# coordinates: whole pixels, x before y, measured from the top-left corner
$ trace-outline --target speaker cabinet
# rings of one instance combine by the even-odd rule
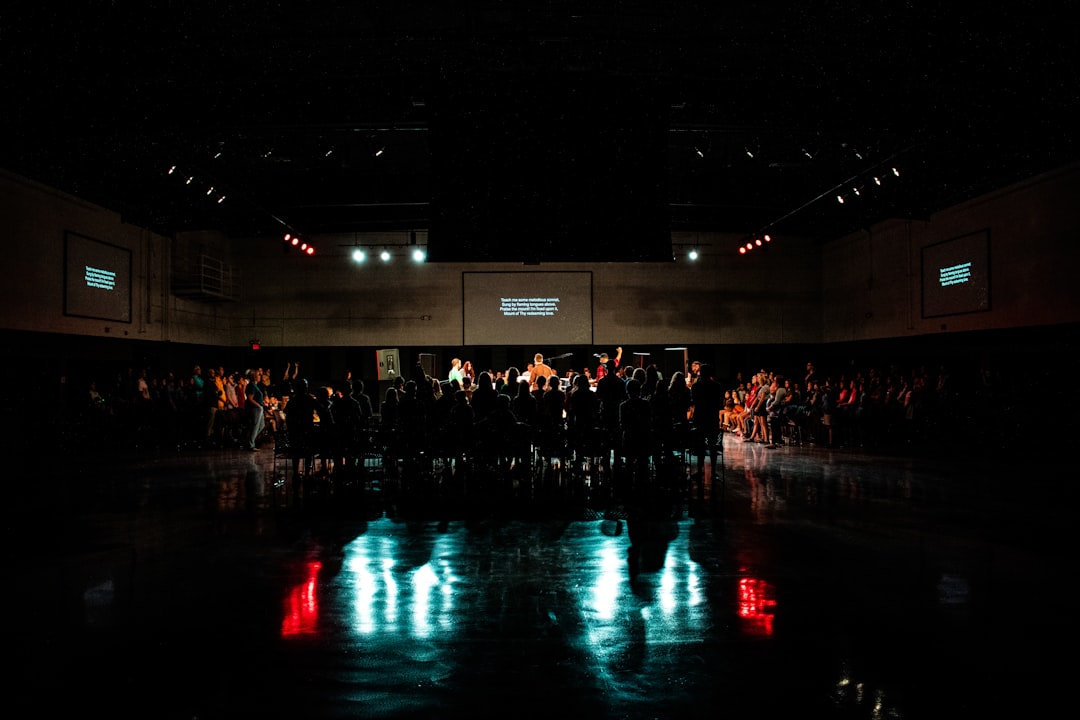
[[[380,381],[389,380],[393,380],[399,376],[402,371],[400,363],[400,353],[398,349],[381,349],[377,351],[377,360],[378,378]]]
[[[433,353],[420,353],[418,357],[418,361],[427,376],[433,378],[438,378],[436,366],[436,355]]]

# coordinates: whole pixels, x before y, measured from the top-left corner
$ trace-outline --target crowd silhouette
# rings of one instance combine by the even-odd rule
[[[1000,395],[998,378],[983,369],[969,371],[961,382],[945,366],[854,370],[822,375],[810,362],[803,371],[783,373],[764,370],[730,380],[718,379],[710,363],[696,362],[667,376],[659,366],[628,367],[610,359],[598,371],[599,380],[571,371],[563,378],[510,367],[504,371],[480,370],[472,381],[460,371],[443,380],[429,376],[419,363],[395,379],[380,397],[371,398],[363,382],[350,376],[314,383],[292,362],[275,376],[268,368],[236,370],[197,364],[187,373],[169,371],[159,375],[146,368],[120,370],[107,380],[93,378],[54,430],[65,444],[83,452],[271,450],[287,457],[294,477],[360,476],[375,457],[398,478],[439,476],[462,483],[490,471],[508,475],[543,477],[542,468],[561,467],[598,478],[620,472],[632,483],[683,477],[681,470],[700,475],[722,460],[724,433],[731,441],[759,443],[770,449],[793,447],[912,453],[945,446],[999,442],[1007,431],[995,409]]]

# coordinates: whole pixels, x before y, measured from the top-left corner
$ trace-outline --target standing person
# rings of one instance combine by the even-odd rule
[[[668,392],[672,409],[672,424],[684,425],[690,420],[692,404],[690,388],[685,375],[682,371],[676,371],[672,376],[668,385]]]
[[[305,474],[311,474],[313,470],[313,461],[317,445],[315,419],[319,409],[319,402],[311,391],[308,379],[299,376],[294,383],[294,390],[288,402],[286,414],[286,430],[288,435],[290,452],[292,458],[294,482],[294,495],[301,491],[301,466]],[[262,384],[253,381],[248,385]]]
[[[697,381],[692,384],[690,391],[693,410],[693,423],[703,441],[704,452],[698,452],[698,472],[704,470],[704,455],[708,453],[713,468],[716,468],[718,452],[722,439],[719,423],[720,412],[723,406],[723,389],[716,380],[712,365],[700,364]]]
[[[451,382],[455,380],[461,385],[463,381],[464,375],[462,368],[462,361],[458,358],[453,358],[451,362],[451,367],[449,371],[447,380]]]
[[[602,427],[608,432],[612,447],[616,447],[616,442],[619,438],[619,408],[622,402],[627,399],[625,382],[617,376],[613,363],[609,360],[605,376],[598,381],[595,392],[600,400],[600,419]]]
[[[701,369],[702,365],[700,361],[695,360],[690,363],[688,383],[691,386],[697,382],[700,376]]]
[[[373,421],[374,411],[374,404],[370,396],[365,393],[365,386],[362,380],[358,378],[352,381],[353,391],[353,395],[360,407],[363,420],[366,427],[370,427]]]
[[[221,447],[223,440],[223,421],[224,415],[219,419],[218,414],[220,410],[224,410],[225,404],[225,394],[223,378],[218,377],[215,367],[207,367],[206,372],[206,378],[204,382],[203,395],[204,406],[206,410],[205,447]]]
[[[758,375],[758,389],[756,393],[751,415],[752,419],[752,429],[749,441],[765,444],[768,442],[768,426],[767,419],[768,413],[767,409],[769,400],[771,396],[770,381],[767,373],[761,371]]]
[[[596,371],[596,382],[603,378],[608,371],[609,362],[613,363],[613,368],[618,369],[620,365],[623,352],[623,348],[620,346],[616,348],[616,354],[615,358],[610,358],[607,352],[601,353],[599,357],[599,364]]]
[[[530,388],[535,391],[537,388],[537,378],[542,376],[546,379],[551,377],[554,373],[551,367],[544,363],[544,356],[540,353],[535,353],[534,360],[529,376]]]
[[[226,399],[225,404],[226,410],[233,410],[238,409],[242,406],[238,394],[239,386],[237,373],[229,373],[224,386]]]
[[[641,490],[640,484],[647,476],[649,465],[649,458],[652,454],[654,442],[652,408],[648,400],[641,396],[641,385],[637,379],[632,378],[625,383],[626,397],[620,405],[618,411],[621,452],[626,461],[629,473],[630,489]]]
[[[257,451],[257,440],[265,425],[265,395],[261,381],[261,370],[247,370],[247,382],[244,386],[245,399],[244,404],[245,423],[248,433],[246,449],[250,451]]]
[[[512,366],[506,370],[505,381],[499,390],[500,394],[504,394],[513,399],[516,395],[518,391],[517,387],[520,382],[521,373],[517,367]]]
[[[292,395],[296,387],[296,378],[299,374],[300,370],[300,364],[298,360],[296,363],[285,363],[285,370],[281,376],[281,383],[278,387],[278,397],[283,397],[286,395]],[[265,371],[259,368],[259,374],[264,382],[264,387],[261,392],[266,392],[266,381],[270,379],[270,375],[269,371]]]

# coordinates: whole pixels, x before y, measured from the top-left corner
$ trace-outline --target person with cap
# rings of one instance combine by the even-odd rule
[[[599,355],[599,363],[593,383],[594,385],[607,374],[609,363],[612,364],[614,369],[618,368],[621,362],[621,357],[624,349],[620,346],[616,348],[616,356],[612,359],[605,351]]]

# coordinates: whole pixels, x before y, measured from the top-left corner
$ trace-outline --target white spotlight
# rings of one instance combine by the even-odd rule
[[[390,253],[386,248],[380,253],[380,257],[383,262],[387,262],[392,258]]]
[[[352,260],[359,264],[366,262],[366,253],[363,249],[357,248],[352,252]]]
[[[691,249],[688,254],[689,259],[692,261],[696,261],[699,256],[697,249]]]

